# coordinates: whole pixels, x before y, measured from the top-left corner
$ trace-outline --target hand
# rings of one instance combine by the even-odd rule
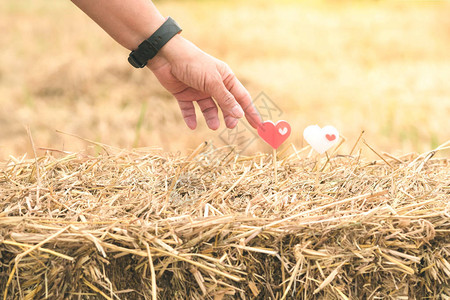
[[[215,130],[219,128],[220,122],[218,116],[218,105],[222,111],[225,123],[228,128],[234,128],[241,117],[245,114],[246,118],[252,127],[257,128],[261,123],[261,118],[252,103],[250,95],[225,63],[207,54],[179,35],[177,35],[168,42],[153,59],[149,61],[148,65],[159,81],[178,101],[184,120],[189,128],[195,129],[197,124],[195,108],[193,102],[197,102],[209,128]]]

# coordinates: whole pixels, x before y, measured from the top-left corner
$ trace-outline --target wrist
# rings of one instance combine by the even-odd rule
[[[188,41],[181,36],[180,34],[176,35],[163,46],[159,51],[154,58],[148,61],[148,67],[153,68],[163,62],[173,63],[175,60],[181,56],[180,49],[185,49],[185,43]]]
[[[131,65],[136,68],[142,68],[148,64],[148,61],[153,59],[162,49],[169,42],[176,36],[180,33],[182,29],[180,27],[172,18],[168,17],[162,25],[149,37],[143,40],[129,55],[128,60]]]
[[[165,21],[166,20],[163,16],[158,13],[157,15],[156,15],[145,26],[140,26],[136,29],[132,29],[132,33],[131,34],[130,32],[128,45],[126,47],[127,49],[132,50],[137,49],[140,44],[145,40],[149,38]]]

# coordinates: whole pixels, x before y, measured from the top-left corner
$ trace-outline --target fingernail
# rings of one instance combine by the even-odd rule
[[[236,105],[232,108],[231,113],[234,116],[232,117],[238,118],[242,118],[244,116],[244,112],[243,109],[238,105]]]

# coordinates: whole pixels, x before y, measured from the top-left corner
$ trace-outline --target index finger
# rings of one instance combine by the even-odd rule
[[[250,94],[247,90],[237,78],[234,74],[228,78],[224,82],[225,86],[235,98],[236,100],[244,110],[246,118],[251,126],[255,129],[259,127],[262,122],[261,116],[260,115],[256,108],[253,104]]]

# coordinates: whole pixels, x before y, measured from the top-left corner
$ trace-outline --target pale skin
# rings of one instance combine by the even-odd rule
[[[147,66],[154,74],[162,85],[166,89],[177,99],[182,115],[187,126],[192,129],[198,127],[194,102],[197,102],[209,128],[215,130],[220,127],[219,114],[219,107],[222,112],[224,121],[228,128],[234,128],[244,115],[252,127],[257,128],[261,123],[260,116],[251,101],[251,97],[249,93],[235,76],[229,66],[220,60],[209,55],[178,34],[162,47],[156,56],[148,62]],[[81,9],[121,45],[130,50],[134,50],[142,41],[146,39],[164,23],[165,19],[150,0],[73,0],[71,1]]]

